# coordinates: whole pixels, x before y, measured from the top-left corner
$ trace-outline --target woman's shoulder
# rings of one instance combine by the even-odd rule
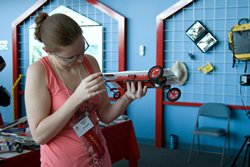
[[[33,63],[28,67],[26,74],[26,77],[25,92],[35,91],[39,91],[44,90],[46,90],[42,88],[46,88],[47,83],[46,74],[45,70],[41,62],[39,61],[37,61]]]
[[[30,65],[27,70],[27,75],[39,75],[37,76],[42,77],[44,73],[45,76],[45,70],[43,65],[39,60],[35,62]]]
[[[83,55],[91,62],[95,62],[96,61],[97,62],[96,58],[94,56],[87,54]]]
[[[83,55],[87,58],[91,65],[95,73],[96,72],[100,72],[100,68],[98,63],[95,57],[91,55],[87,54]]]
[[[28,67],[28,69],[33,70],[41,70],[43,67],[42,63],[38,60],[33,63],[29,65],[31,66]]]

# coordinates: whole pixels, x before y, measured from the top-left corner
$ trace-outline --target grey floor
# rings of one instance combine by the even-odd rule
[[[168,148],[155,148],[154,146],[148,145],[139,144],[139,148],[141,157],[138,161],[138,167],[220,167],[221,155],[211,154],[207,153],[203,153],[193,152],[192,155],[191,162],[189,163],[187,162],[189,154],[189,150],[185,150],[177,149],[171,150]],[[235,159],[235,156],[230,156],[230,158],[226,155],[224,158],[224,167],[231,167]],[[124,159],[120,161],[113,164],[113,167],[129,167],[129,161]],[[243,157],[238,158],[238,159],[235,167],[240,167],[243,165],[244,157]],[[245,165],[246,166],[248,166],[247,161]]]

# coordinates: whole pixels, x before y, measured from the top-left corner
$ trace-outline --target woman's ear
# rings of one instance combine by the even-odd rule
[[[50,54],[49,50],[48,52],[46,48],[46,47],[41,48],[48,54]]]

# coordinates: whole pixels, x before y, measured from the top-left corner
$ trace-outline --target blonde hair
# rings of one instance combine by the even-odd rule
[[[82,31],[80,27],[73,19],[66,15],[62,14],[55,14],[51,16],[50,16],[46,13],[39,12],[39,14],[35,19],[35,23],[37,24],[35,30],[35,35],[36,39],[43,43],[44,43],[45,47],[48,52],[57,52],[63,47],[70,45],[81,35],[82,35]]]

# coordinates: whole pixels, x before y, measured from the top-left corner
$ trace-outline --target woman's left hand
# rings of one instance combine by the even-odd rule
[[[125,92],[125,96],[130,100],[139,99],[143,97],[143,95],[144,97],[147,91],[147,86],[144,86],[142,89],[142,82],[140,81],[138,81],[137,89],[136,90],[135,83],[133,82],[127,82],[127,91]]]

